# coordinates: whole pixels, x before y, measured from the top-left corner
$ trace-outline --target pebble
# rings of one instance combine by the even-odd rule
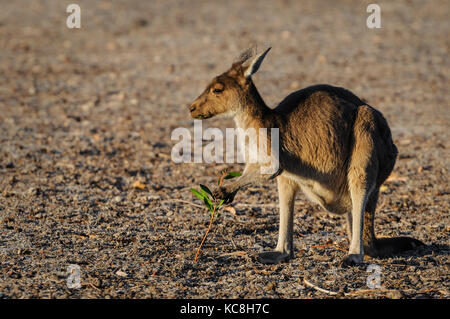
[[[116,272],[116,275],[120,277],[127,277],[128,275],[128,274],[120,270]]]

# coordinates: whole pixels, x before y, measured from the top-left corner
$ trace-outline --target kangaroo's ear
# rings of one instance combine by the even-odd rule
[[[257,55],[252,59],[250,61],[247,65],[247,63],[243,64],[244,74],[245,78],[250,78],[253,74],[257,72],[259,68],[267,53],[270,51],[271,47],[270,46],[267,50],[262,53],[258,55]]]
[[[239,56],[234,62],[233,64],[238,64],[242,65],[253,57],[256,56],[257,52],[257,48],[256,44],[252,44],[251,46],[242,52]]]

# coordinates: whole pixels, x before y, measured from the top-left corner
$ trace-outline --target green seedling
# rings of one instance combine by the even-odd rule
[[[220,216],[219,210],[222,206],[225,200],[215,198],[211,190],[206,186],[200,183],[200,191],[193,188],[190,189],[193,194],[202,201],[210,213],[210,222],[206,232],[198,249],[195,258],[194,262],[196,263],[199,257],[201,249],[210,231],[215,218]],[[217,183],[219,187],[222,186],[224,179],[230,179],[243,175],[238,172],[230,172],[222,171],[222,174]]]

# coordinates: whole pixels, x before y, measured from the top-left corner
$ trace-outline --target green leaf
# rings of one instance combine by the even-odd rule
[[[211,200],[208,196],[204,196],[204,201],[208,202],[208,203],[212,208],[212,204],[213,205]]]
[[[208,198],[209,198],[209,196],[202,188],[200,191],[203,196],[203,197]]]
[[[223,198],[216,207],[216,211],[217,210],[221,207],[225,200]]]
[[[230,179],[243,175],[239,172],[229,172],[225,177],[225,179]]]
[[[213,196],[213,195],[210,189],[206,186],[202,184],[200,184],[200,186],[201,190],[202,190],[206,193],[212,196]]]
[[[204,197],[204,199],[203,200],[206,206],[211,213],[212,215],[213,209],[212,204],[209,198],[208,197]]]
[[[203,201],[205,196],[205,195],[202,194],[196,190],[192,188],[190,189],[193,194],[198,198]]]

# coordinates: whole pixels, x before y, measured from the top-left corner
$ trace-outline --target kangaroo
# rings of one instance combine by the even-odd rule
[[[258,257],[260,262],[272,264],[287,261],[294,257],[293,236],[293,225],[294,201],[299,189],[311,200],[329,212],[346,216],[348,237],[350,243],[348,253],[341,263],[342,267],[363,264],[365,254],[372,257],[383,258],[424,245],[421,241],[409,237],[377,238],[374,229],[374,218],[380,187],[393,170],[398,152],[393,142],[388,124],[382,113],[364,102],[346,89],[323,84],[311,86],[291,93],[273,109],[267,106],[252,81],[252,75],[256,73],[270,48],[257,55],[253,47],[242,53],[229,70],[213,79],[206,89],[189,107],[191,117],[198,119],[206,119],[221,114],[232,116],[238,128],[279,128],[279,170],[274,174],[261,174],[258,163],[247,163],[241,177],[215,190],[213,195],[231,203],[239,190],[251,184],[277,179],[280,216],[278,242],[274,251],[263,251]]]

